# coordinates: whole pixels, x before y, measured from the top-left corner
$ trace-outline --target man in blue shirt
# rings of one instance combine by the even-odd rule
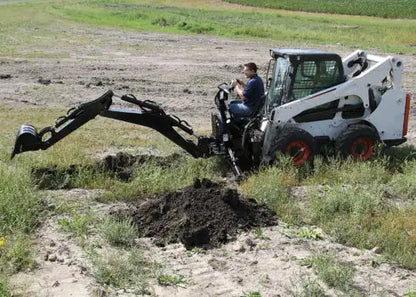
[[[257,74],[257,67],[255,63],[249,62],[251,63],[244,64],[244,68],[243,73],[248,78],[247,85],[237,79],[232,82],[232,86],[235,90],[241,100],[234,100],[229,103],[229,110],[234,116],[239,117],[250,116],[255,108],[257,107],[261,99],[264,94],[264,85],[262,80]]]

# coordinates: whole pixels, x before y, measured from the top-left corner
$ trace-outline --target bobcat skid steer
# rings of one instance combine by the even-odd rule
[[[214,101],[218,110],[211,116],[212,136],[197,136],[188,123],[175,116],[167,114],[156,102],[138,100],[132,95],[117,96],[110,90],[96,100],[82,104],[76,108],[70,109],[66,115],[57,119],[54,126],[44,128],[39,131],[32,125],[24,125],[19,129],[13,150],[12,156],[27,151],[46,149],[98,115],[152,128],[167,137],[196,158],[223,155],[231,161],[233,170],[237,177],[242,177],[242,170],[263,163],[273,163],[277,153],[289,154],[294,165],[301,165],[313,158],[321,146],[326,145],[334,146],[336,151],[343,156],[349,156],[358,160],[366,160],[371,157],[375,145],[380,142],[386,146],[398,145],[406,141],[407,129],[410,105],[410,95],[401,89],[402,61],[394,57],[380,57],[358,50],[342,60],[339,55],[316,50],[288,49],[272,49],[266,81],[266,94],[258,103],[249,117],[238,118],[229,112],[228,100],[232,93],[231,85],[224,83],[219,86]],[[117,110],[111,108],[113,97],[117,97],[139,107],[136,111]],[[193,140],[178,133],[178,129],[189,135]]]
[[[369,55],[363,51],[358,50],[342,60],[338,55],[312,50],[270,50],[272,74],[268,79],[268,91],[264,114],[266,119],[262,121],[260,130],[265,132],[262,144],[262,161],[272,161],[277,150],[292,155],[294,164],[302,164],[313,156],[321,145],[328,144],[335,146],[335,151],[343,156],[350,156],[355,159],[366,160],[371,156],[376,143],[382,143],[387,146],[398,145],[406,141],[410,104],[410,95],[401,89],[401,78],[403,70],[403,62],[392,56],[384,57]]]

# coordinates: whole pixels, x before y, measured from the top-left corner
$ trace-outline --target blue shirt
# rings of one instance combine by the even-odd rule
[[[254,74],[248,81],[243,91],[243,96],[248,100],[244,100],[244,104],[251,107],[255,105],[260,99],[264,94],[264,87],[262,79],[256,74]]]

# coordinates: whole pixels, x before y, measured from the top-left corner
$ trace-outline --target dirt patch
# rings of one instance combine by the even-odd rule
[[[233,239],[239,230],[247,230],[253,227],[273,226],[278,224],[276,214],[264,205],[258,205],[254,199],[244,199],[236,190],[225,187],[221,184],[204,179],[203,180],[195,179],[193,185],[179,190],[158,196],[138,206],[130,213],[142,236],[147,237],[154,237],[158,246],[181,241],[188,250],[194,247],[216,247]]]
[[[71,188],[71,179],[83,171],[91,171],[94,173],[107,173],[111,177],[127,182],[131,180],[134,170],[142,166],[149,166],[153,165],[158,167],[167,168],[180,164],[185,157],[179,154],[173,154],[166,156],[142,155],[138,155],[134,156],[130,154],[122,152],[120,152],[115,155],[110,155],[106,156],[102,159],[97,161],[91,165],[71,165],[66,168],[59,168],[55,165],[47,167],[33,168],[31,173],[32,181],[41,189],[66,189]]]

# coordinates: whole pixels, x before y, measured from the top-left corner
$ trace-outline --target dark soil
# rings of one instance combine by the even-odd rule
[[[239,230],[247,230],[253,227],[259,227],[277,225],[278,221],[275,213],[263,205],[258,205],[254,199],[246,199],[239,195],[237,191],[205,179],[201,181],[196,179],[193,185],[179,190],[158,196],[134,208],[130,214],[143,237],[154,237],[158,245],[162,246],[169,243],[182,242],[188,250],[194,247],[214,247],[233,239]]]
[[[174,154],[163,157],[164,156],[144,155],[138,155],[134,156],[127,153],[120,152],[115,155],[109,155],[91,165],[71,165],[67,168],[59,168],[55,165],[49,167],[33,168],[31,174],[33,182],[41,189],[58,189],[71,188],[71,180],[82,171],[91,171],[94,173],[107,173],[111,177],[127,182],[132,178],[134,171],[142,166],[152,165],[164,168],[175,166],[183,162],[185,157],[179,154]]]

